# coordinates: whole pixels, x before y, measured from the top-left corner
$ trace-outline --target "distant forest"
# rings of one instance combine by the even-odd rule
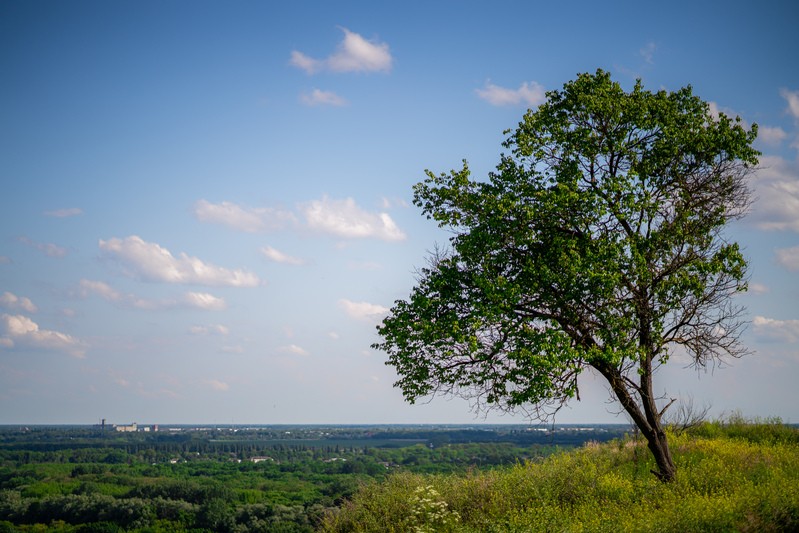
[[[541,460],[557,451],[580,446],[589,441],[603,442],[626,435],[632,429],[625,425],[579,426],[483,426],[185,426],[137,427],[137,431],[117,431],[113,426],[0,426],[0,531],[52,531],[75,532],[124,531],[264,531],[311,532],[324,515],[334,511],[364,483],[401,471],[420,473],[461,473]]]

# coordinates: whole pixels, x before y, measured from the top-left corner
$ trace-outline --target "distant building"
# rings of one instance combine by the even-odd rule
[[[158,425],[139,425],[135,422],[129,425],[113,425],[114,429],[118,432],[155,432],[159,431]]]

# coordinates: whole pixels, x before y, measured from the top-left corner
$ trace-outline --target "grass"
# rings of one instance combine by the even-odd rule
[[[675,483],[660,484],[650,472],[654,465],[644,443],[629,439],[603,444],[591,444],[572,452],[556,454],[540,462],[520,464],[506,469],[460,475],[426,475],[399,473],[382,482],[366,484],[337,514],[328,516],[320,529],[327,532],[619,532],[693,532],[718,531],[765,532],[799,531],[799,431],[775,420],[747,421],[735,416],[725,421],[707,422],[687,432],[669,435],[678,473]]]

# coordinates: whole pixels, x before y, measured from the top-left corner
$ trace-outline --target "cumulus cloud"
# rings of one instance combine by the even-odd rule
[[[383,197],[381,200],[381,207],[384,209],[390,209],[394,207],[400,207],[405,208],[409,207],[407,201],[402,198],[394,197],[396,198],[391,198]]]
[[[517,89],[510,89],[498,86],[488,81],[483,89],[475,89],[478,96],[491,104],[496,106],[517,105],[524,104],[530,107],[540,106],[546,99],[545,89],[539,84],[535,82],[525,82]]]
[[[758,283],[750,283],[748,289],[749,293],[757,295],[766,294],[770,292],[770,290],[768,286],[764,284]]]
[[[9,348],[17,346],[49,350],[61,351],[78,358],[85,357],[86,346],[83,342],[67,334],[52,330],[40,329],[39,325],[29,318],[22,315],[1,314],[0,319],[0,345]]]
[[[105,300],[115,302],[124,300],[125,296],[121,293],[117,291],[104,282],[82,279],[79,284],[82,297],[87,297],[89,293],[93,293],[99,295]]]
[[[261,280],[254,274],[243,270],[232,270],[206,263],[199,259],[181,252],[178,257],[173,256],[170,251],[155,243],[148,242],[134,235],[123,239],[113,238],[106,240],[99,240],[100,249],[117,259],[126,269],[127,273],[146,280],[180,284],[192,284],[216,286],[251,287],[259,285]]]
[[[734,109],[727,107],[721,106],[717,103],[713,101],[708,101],[709,108],[709,112],[712,118],[718,120],[721,114],[734,119],[735,117],[741,118],[739,113],[737,113]],[[741,123],[744,128],[748,129],[752,126],[748,122],[742,119]]]
[[[309,352],[305,349],[299,346],[294,344],[290,344],[290,345],[278,347],[279,352],[288,353],[293,355],[304,356],[308,356]]]
[[[211,325],[197,325],[190,327],[189,332],[193,335],[203,336],[212,335],[218,335],[227,336],[229,333],[229,328],[221,324],[215,324]]]
[[[6,309],[14,311],[15,310],[22,310],[31,313],[35,313],[38,309],[28,297],[19,297],[9,292],[4,292],[0,297],[0,305]]]
[[[787,110],[790,115],[795,119],[799,119],[799,90],[795,91],[791,91],[784,88],[780,90],[780,94],[786,101],[788,105]]]
[[[340,308],[349,316],[356,319],[365,320],[379,320],[389,312],[389,309],[385,307],[367,302],[356,302],[346,299],[340,299],[338,303]]]
[[[752,323],[754,327],[754,333],[758,336],[766,340],[793,343],[799,342],[799,320],[781,320],[760,316],[755,316]]]
[[[799,232],[799,166],[774,156],[761,156],[760,161],[760,167],[754,177],[754,195],[757,199],[753,207],[753,211],[747,219],[763,230],[788,230]]]
[[[309,74],[313,74],[320,70],[324,67],[324,61],[312,58],[296,50],[291,52],[290,64],[304,71]]]
[[[227,305],[224,299],[219,297],[214,296],[208,293],[194,292],[187,292],[184,296],[184,302],[191,307],[207,310],[221,310],[226,309]]]
[[[106,300],[122,307],[146,310],[157,310],[172,309],[182,307],[188,307],[206,310],[224,310],[227,306],[225,300],[207,293],[195,292],[187,292],[179,299],[152,300],[141,298],[129,293],[123,293],[114,289],[105,282],[84,279],[79,282],[80,295],[85,298],[90,294],[94,294]]]
[[[241,206],[226,200],[216,205],[201,198],[194,206],[194,214],[197,219],[204,222],[220,223],[236,230],[253,233],[270,230],[280,229],[294,220],[294,215],[287,211],[274,208],[252,208]]]
[[[347,101],[343,98],[332,92],[319,90],[320,89],[315,89],[310,93],[305,93],[300,96],[300,101],[304,104],[310,106],[325,105],[339,107],[347,105]]]
[[[83,214],[83,209],[74,207],[72,208],[63,208],[45,212],[44,215],[52,217],[61,218],[71,217]]]
[[[114,289],[105,282],[92,280],[83,279],[79,282],[80,296],[85,298],[92,294],[99,296],[105,300],[111,302],[127,307],[131,307],[141,309],[155,309],[160,306],[157,302],[139,298],[134,295],[122,293]]]
[[[778,145],[787,138],[788,134],[780,127],[772,127],[760,126],[758,129],[758,139],[764,143],[770,145]]]
[[[653,64],[653,60],[654,54],[657,48],[656,44],[653,42],[649,42],[639,50],[639,55],[643,58],[645,62],[649,64]]]
[[[777,258],[777,262],[788,270],[795,271],[799,270],[799,246],[793,246],[795,247],[778,249],[775,251]]]
[[[271,261],[279,263],[298,266],[303,265],[307,262],[304,259],[291,256],[280,251],[270,246],[261,248],[261,252],[265,257]]]
[[[59,258],[67,255],[67,249],[52,243],[40,243],[23,236],[24,237],[19,237],[19,241],[41,252],[50,257],[54,257]]]
[[[221,380],[213,379],[214,380],[209,380],[205,382],[207,386],[216,391],[223,392],[229,390],[229,384]]]
[[[345,28],[340,28],[344,34],[344,38],[333,54],[324,59],[316,59],[296,50],[291,53],[290,64],[304,71],[309,74],[313,74],[323,70],[335,72],[375,72],[380,71],[387,72],[391,71],[393,59],[387,44],[377,41],[371,41],[364,38],[360,35]]]
[[[396,241],[403,240],[407,237],[397,226],[387,213],[376,214],[365,211],[358,207],[352,198],[341,200],[333,200],[325,196],[321,200],[317,200],[301,205],[300,209],[305,217],[308,228],[345,238],[376,238],[387,241]]]

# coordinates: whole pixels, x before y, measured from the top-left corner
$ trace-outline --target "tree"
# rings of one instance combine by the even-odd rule
[[[559,90],[549,92],[545,104],[527,112],[515,131],[509,130],[503,146],[510,151],[484,181],[472,180],[466,160],[461,170],[438,175],[426,170],[427,179],[414,187],[414,202],[426,216],[452,232],[448,249],[434,252],[427,267],[421,269],[409,299],[397,301],[378,330],[382,340],[373,347],[385,351],[400,377],[396,384],[409,402],[447,392],[471,399],[479,407],[522,410],[535,417],[549,417],[571,398],[579,399],[578,376],[589,368],[605,378],[614,397],[644,435],[658,467],[652,472],[663,481],[673,480],[676,472],[664,430],[663,396],[656,394],[653,381],[656,370],[676,353],[687,354],[698,369],[747,353],[739,338],[743,325],[743,310],[731,298],[747,287],[747,263],[736,243],[728,241],[723,232],[728,222],[744,216],[749,204],[747,177],[758,161],[759,152],[752,148],[758,126],[746,129],[740,119],[714,113],[688,86],[675,92],[646,92],[639,79],[629,93],[600,69],[594,74],[582,74]]]

